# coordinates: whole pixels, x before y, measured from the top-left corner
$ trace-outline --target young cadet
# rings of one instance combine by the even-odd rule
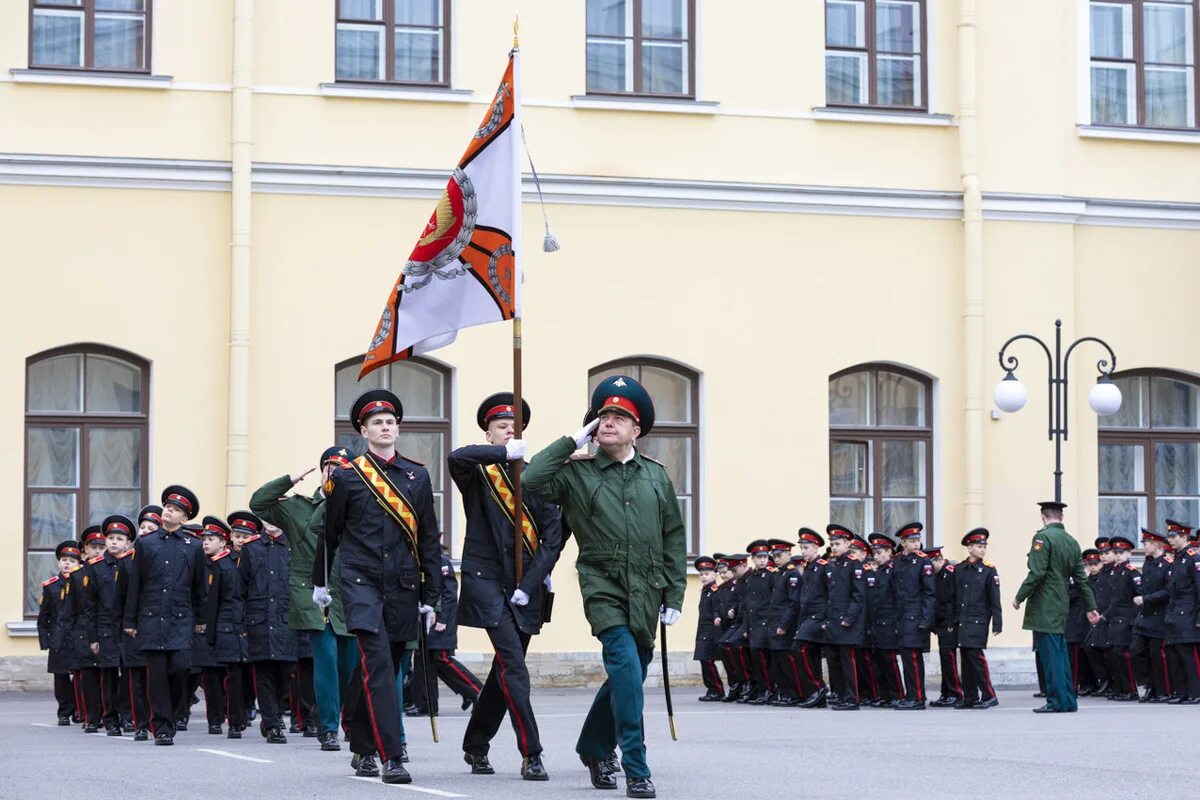
[[[514,439],[516,410],[511,392],[501,392],[485,398],[477,407],[476,420],[487,444],[463,446],[448,454],[450,475],[462,494],[467,525],[462,554],[462,587],[457,611],[460,624],[485,629],[495,656],[463,737],[464,760],[475,774],[494,774],[488,755],[491,744],[507,712],[522,759],[522,779],[537,781],[549,778],[541,759],[542,745],[532,706],[530,680],[525,659],[531,637],[540,633],[546,614],[549,576],[560,554],[563,538],[560,509],[529,493],[523,493],[523,518],[520,550],[515,543],[515,495],[512,488],[512,463],[524,457],[523,444]],[[524,426],[531,420],[531,407],[523,401],[521,412]],[[516,583],[516,559],[521,558],[522,579]]]
[[[1184,524],[1166,519],[1168,544],[1173,549],[1173,559],[1168,569],[1167,583],[1169,596],[1166,614],[1166,640],[1176,665],[1174,673],[1182,678],[1176,694],[1169,702],[1173,704],[1200,704],[1200,551],[1189,543],[1191,529]]]
[[[938,642],[941,677],[940,696],[929,704],[932,708],[952,707],[962,699],[962,689],[957,656],[957,631],[955,622],[957,618],[957,604],[954,596],[955,576],[955,565],[946,559],[941,546],[935,546],[924,550],[934,570],[935,598],[934,629]]]
[[[795,630],[791,654],[799,676],[801,708],[823,707],[827,705],[828,690],[822,678],[821,663],[821,644],[825,639],[823,627],[825,598],[823,569],[827,562],[820,555],[820,548],[826,543],[819,533],[803,526],[798,532],[798,553],[795,570],[788,576],[788,605],[779,630],[784,629],[794,622]]]
[[[203,518],[201,526],[197,532],[206,572],[207,597],[203,612],[204,632],[193,631],[190,661],[191,673],[198,676],[199,686],[203,691],[205,702],[205,715],[208,733],[212,735],[219,735],[224,732],[222,726],[225,720],[225,707],[219,689],[224,677],[224,670],[213,654],[210,643],[214,630],[214,621],[212,614],[215,604],[213,593],[214,577],[211,556],[220,550],[224,543],[223,521],[218,517],[208,515]]]
[[[1137,607],[1134,600],[1141,595],[1141,574],[1129,561],[1134,544],[1131,539],[1121,536],[1114,536],[1109,539],[1109,547],[1113,560],[1110,570],[1110,601],[1108,607],[1101,612],[1108,624],[1109,668],[1114,682],[1114,692],[1109,699],[1124,702],[1138,700],[1138,686],[1130,650]]]
[[[725,569],[725,577],[713,602],[715,647],[724,661],[730,687],[722,701],[728,703],[735,702],[749,694],[751,687],[749,665],[740,641],[737,611],[740,606],[741,591],[739,572],[745,572],[748,553],[727,555],[719,562]]]
[[[826,638],[832,688],[839,700],[829,707],[837,711],[859,710],[859,697],[857,651],[864,643],[866,610],[864,570],[856,555],[851,555],[851,542],[858,537],[846,527],[831,523],[826,529],[832,558],[822,569],[825,597],[825,605],[822,625]]]
[[[715,570],[716,564],[715,560],[708,556],[700,556],[692,563],[699,576],[700,584],[700,593],[697,624],[693,660],[700,662],[703,684],[707,692],[698,699],[702,702],[711,702],[723,700],[724,688],[715,660],[714,623],[715,613],[713,609],[714,596],[720,591]]]
[[[859,704],[870,707],[877,707],[881,705],[880,694],[880,683],[876,675],[876,657],[870,634],[871,623],[870,608],[870,599],[864,588],[864,628],[862,645],[856,650],[857,683],[859,688]],[[859,562],[863,570],[864,582],[874,573],[875,563],[871,555],[872,549],[869,542],[858,535],[851,540],[849,554]]]
[[[122,629],[121,635],[122,661],[122,714],[128,713],[136,741],[147,741],[149,737],[149,701],[147,691],[145,658],[139,650],[137,640]],[[136,567],[134,558],[136,541],[144,536],[157,531],[161,525],[161,506],[147,505],[140,510],[136,518],[137,530],[129,546],[122,555],[120,566],[122,574],[118,582],[119,607],[123,616],[128,600],[128,591],[131,571]]]
[[[220,733],[212,728],[214,719],[220,719],[221,711],[228,722],[227,739],[240,739],[246,726],[246,710],[244,696],[244,666],[247,659],[248,647],[244,616],[244,592],[236,556],[231,548],[232,530],[228,523],[214,517],[206,519],[204,530],[205,551],[211,580],[206,611],[206,635],[210,652],[218,667],[208,672],[205,690],[207,703],[209,689],[213,692],[218,714],[209,717],[210,733]]]
[[[76,682],[82,702],[84,729],[85,733],[97,733],[102,723],[102,696],[97,649],[92,648],[93,636],[87,613],[87,595],[91,582],[91,564],[102,559],[106,548],[106,539],[101,525],[91,525],[84,530],[80,537],[83,562],[79,569],[70,576],[72,601],[72,643],[73,665],[77,675]]]
[[[163,491],[162,527],[155,533],[142,536],[136,541],[125,608],[124,632],[137,640],[139,651],[145,656],[150,710],[150,726],[156,745],[173,745],[176,728],[172,684],[186,683],[192,632],[204,626],[203,615],[207,589],[207,574],[200,546],[192,539],[181,534],[180,527],[200,510],[195,493],[183,486],[173,485]]]
[[[191,649],[196,643],[198,636],[194,631],[189,644],[188,669],[180,672],[179,679],[172,687],[177,732],[188,730],[192,707],[198,704],[199,696],[201,669],[198,665],[192,663]],[[202,543],[202,525],[198,523],[188,523],[180,526],[180,533],[200,549],[203,562]]]
[[[58,573],[43,582],[37,622],[40,649],[49,651],[47,659],[47,672],[54,675],[54,692],[57,703],[57,725],[69,726],[77,711],[75,692],[71,676],[70,635],[72,621],[68,585],[70,575],[80,564],[81,554],[76,541],[68,540],[58,544],[55,551]]]
[[[296,632],[288,625],[289,577],[289,553],[286,535],[273,525],[265,530],[261,519],[248,510],[229,514],[230,527],[244,532],[243,542],[238,561],[239,574],[244,590],[244,608],[248,650],[247,658],[254,679],[261,718],[260,731],[269,744],[283,744],[287,742],[283,729],[284,694],[289,684],[289,676],[297,657]]]
[[[449,552],[443,545],[441,556],[442,593],[437,607],[438,621],[427,635],[425,659],[415,658],[411,688],[411,706],[406,703],[406,715],[412,716],[437,715],[438,705],[437,680],[441,681],[462,698],[462,710],[466,711],[477,701],[483,685],[471,671],[453,656],[457,648],[458,604],[458,583]],[[434,695],[429,696],[429,682],[433,683]]]
[[[119,708],[123,607],[120,603],[123,594],[120,589],[121,559],[128,548],[134,529],[133,521],[123,515],[111,515],[104,520],[102,527],[105,538],[105,549],[102,555],[89,559],[87,579],[83,600],[89,646],[96,659],[99,683],[101,723],[109,736],[121,736],[122,730]]]
[[[901,632],[900,655],[905,683],[905,699],[896,707],[900,710],[920,710],[926,708],[925,669],[923,654],[930,651],[930,635],[933,623],[936,600],[932,563],[919,548],[923,525],[919,522],[911,522],[901,527],[896,537],[901,543],[904,552],[896,559],[894,580],[899,607]]]
[[[780,707],[797,706],[805,696],[799,675],[799,670],[791,651],[795,633],[796,618],[787,616],[787,608],[791,601],[789,579],[802,559],[792,557],[793,544],[785,540],[773,539],[767,541],[771,548],[771,558],[776,570],[768,623],[770,676],[776,692],[769,705]]]
[[[879,687],[878,696],[873,704],[881,708],[895,708],[903,696],[903,686],[897,661],[897,653],[900,641],[897,598],[893,580],[893,559],[896,543],[888,534],[872,533],[867,537],[875,567],[865,575],[868,616],[867,636],[873,651],[871,656]]]
[[[1141,594],[1132,599],[1138,610],[1135,619],[1130,651],[1135,667],[1147,689],[1139,702],[1167,702],[1172,691],[1165,640],[1165,613],[1168,600],[1167,575],[1170,564],[1166,556],[1167,541],[1165,537],[1144,527],[1141,531],[1145,559],[1143,563],[1141,581]]]
[[[956,623],[961,654],[963,694],[961,702],[954,708],[965,709],[986,709],[998,705],[984,650],[987,646],[989,623],[993,634],[998,635],[1002,632],[1002,611],[1000,597],[1000,581],[996,567],[985,559],[990,533],[986,528],[976,528],[966,534],[960,542],[968,548],[968,558],[957,566],[955,573],[955,597],[959,608]]]
[[[1112,583],[1110,569],[1112,562],[1112,554],[1107,537],[1098,537],[1094,543],[1098,558],[1087,571],[1089,578],[1088,582],[1101,615],[1099,621],[1091,625],[1086,642],[1085,651],[1099,685],[1095,694],[1107,697],[1113,693],[1115,685],[1112,675],[1108,650],[1108,621],[1103,614],[1110,604],[1112,593]],[[1085,569],[1089,566],[1085,560]]]
[[[141,537],[157,531],[162,525],[162,507],[157,505],[146,505],[139,512],[137,520],[138,524],[137,538]]]
[[[1099,686],[1089,660],[1082,652],[1090,627],[1085,614],[1082,591],[1074,575],[1068,577],[1068,612],[1064,638],[1067,645],[1074,685],[1080,696],[1088,696],[1095,693]],[[1092,559],[1099,565],[1099,552],[1090,548],[1082,551],[1081,556],[1087,571],[1087,566]],[[1046,696],[1042,691],[1041,696]]]
[[[751,705],[767,705],[774,690],[770,675],[768,651],[770,640],[771,605],[775,582],[775,575],[770,569],[770,545],[764,538],[750,542],[747,548],[752,560],[752,567],[743,578],[744,589],[741,595],[741,609],[738,614],[745,620],[745,645],[747,649],[753,677],[753,691],[740,701]]]
[[[340,550],[339,595],[345,611],[347,629],[356,636],[361,658],[343,703],[349,715],[351,760],[358,776],[373,777],[381,774],[374,755],[383,760],[382,779],[384,783],[410,783],[411,777],[401,762],[402,715],[396,678],[408,643],[419,638],[419,624],[430,628],[437,619],[433,607],[440,594],[439,535],[430,478],[424,467],[396,453],[395,443],[403,417],[402,403],[392,392],[383,389],[365,392],[353,403],[349,416],[367,443],[367,453],[351,462],[351,468],[335,470],[324,486],[326,497],[325,527],[319,534],[312,578],[314,587],[325,588],[327,567]],[[314,592],[314,600],[326,607],[332,602],[331,594]]]

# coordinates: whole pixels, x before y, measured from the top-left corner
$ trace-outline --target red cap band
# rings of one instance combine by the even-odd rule
[[[976,534],[967,537],[966,542],[968,545],[983,542],[987,542],[988,538],[980,534]]]
[[[123,533],[127,535],[131,533],[130,529],[122,523],[115,522],[109,524],[106,529],[105,533],[116,532]]]
[[[167,502],[171,502],[180,506],[189,512],[192,510],[192,505],[186,498],[178,494],[170,494],[167,498]]]
[[[751,554],[756,554],[767,553],[770,551],[770,547],[764,545],[754,547],[750,549]]]
[[[203,534],[214,534],[224,537],[222,538],[228,537],[228,532],[223,528],[214,524],[210,524],[203,527]]]
[[[1109,544],[1112,549],[1123,550],[1128,550],[1132,549],[1132,545],[1128,543],[1122,542],[1118,542]]]
[[[1179,534],[1189,534],[1190,530],[1188,527],[1180,525],[1168,525],[1167,529],[1168,533]]]
[[[60,553],[60,556],[73,556],[78,557],[80,556],[80,552],[77,548],[71,547],[63,547]]]
[[[105,537],[104,533],[99,531],[93,531],[86,534],[83,541],[85,545],[95,540],[103,541]]]
[[[156,513],[150,512],[143,515],[143,520],[148,519],[160,525],[162,524],[162,519],[160,515]]]
[[[803,542],[811,543],[820,546],[821,542],[814,534],[805,533],[800,535],[799,540]]]
[[[366,417],[372,414],[386,411],[395,414],[395,407],[389,402],[380,400],[371,403],[360,412],[359,419],[360,424]]]
[[[510,405],[500,405],[490,408],[484,415],[485,422],[500,414],[505,413],[515,416],[514,406]]]
[[[625,398],[616,396],[611,396],[605,400],[601,408],[601,412],[613,408],[623,411],[631,416],[635,422],[640,422],[640,413],[637,407],[629,400]]]

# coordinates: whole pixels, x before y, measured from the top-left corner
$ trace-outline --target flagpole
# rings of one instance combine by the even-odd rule
[[[522,390],[522,271],[517,267],[524,254],[520,242],[522,220],[521,207],[521,174],[520,161],[516,154],[520,132],[520,90],[521,84],[519,50],[519,18],[515,18],[513,28],[513,92],[514,114],[511,132],[514,150],[512,161],[514,174],[513,179],[514,224],[512,234],[514,242],[514,272],[513,363],[514,438],[523,439],[524,420]],[[519,459],[513,462],[513,478],[515,499],[514,536],[515,588],[519,588],[523,575],[523,537],[524,505],[521,479],[523,460]]]

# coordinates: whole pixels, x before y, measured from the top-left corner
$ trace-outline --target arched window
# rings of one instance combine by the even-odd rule
[[[666,465],[675,490],[688,536],[688,552],[694,556],[700,552],[699,517],[700,502],[699,393],[699,374],[689,368],[663,359],[640,357],[612,361],[593,368],[589,371],[588,402],[595,388],[604,377],[616,374],[629,375],[643,384],[654,401],[656,421],[651,435],[636,442],[640,451]]]
[[[115,513],[134,515],[147,498],[149,363],[129,353],[97,345],[77,345],[43,352],[26,359],[25,467],[25,536],[26,562],[24,611],[28,617],[37,613],[41,582],[56,573],[54,547],[63,540],[78,537],[83,528]]]
[[[451,547],[449,495],[447,491],[446,457],[451,441],[451,391],[450,368],[429,358],[416,357],[396,362],[372,372],[361,381],[356,380],[363,360],[362,355],[337,364],[335,378],[335,440],[358,455],[367,449],[365,441],[349,419],[350,408],[357,396],[368,389],[385,388],[395,393],[403,404],[404,418],[396,444],[397,450],[406,457],[424,464],[430,475],[435,497],[435,511],[446,547]]]
[[[1123,400],[1121,408],[1115,415],[1101,419],[1098,437],[1099,455],[1099,535],[1137,536],[1140,527],[1163,531],[1166,517],[1193,525],[1200,524],[1200,379],[1185,374],[1160,370],[1137,370],[1120,373],[1113,380],[1121,389]]]
[[[832,375],[829,384],[830,466],[830,519],[863,535],[870,532],[894,533],[904,523],[916,520],[925,524],[926,543],[932,542],[932,381],[918,373],[893,365],[867,364]]]

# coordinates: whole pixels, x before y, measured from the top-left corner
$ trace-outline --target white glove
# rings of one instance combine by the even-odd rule
[[[526,446],[524,440],[520,439],[511,439],[505,445],[507,460],[511,461],[522,460],[526,452]]]
[[[665,626],[673,626],[679,619],[681,615],[681,611],[671,608],[660,608],[660,619]]]
[[[543,583],[547,591],[553,591],[553,585],[551,575],[547,574],[547,575],[544,579]]]
[[[436,617],[433,607],[427,605],[421,604],[418,608],[419,615],[423,617],[426,631],[427,633],[434,624]]]
[[[573,435],[573,438],[577,449],[584,446],[590,441],[595,430],[599,424],[599,419],[595,419],[590,423],[582,428]]]
[[[318,586],[313,588],[312,599],[315,604],[322,608],[328,608],[332,603],[332,598],[327,588],[328,587]]]
[[[529,596],[523,591],[517,588],[510,599],[510,601],[513,605],[521,607],[526,606],[529,602]]]

